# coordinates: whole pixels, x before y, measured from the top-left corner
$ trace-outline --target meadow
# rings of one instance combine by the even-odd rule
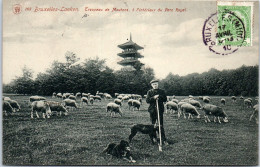
[[[122,105],[123,117],[117,116],[112,118],[106,114],[106,104],[111,101],[103,100],[100,102],[94,102],[94,105],[85,106],[79,109],[70,110],[68,116],[53,116],[49,119],[38,118],[30,119],[30,113],[31,109],[28,105],[29,96],[25,96],[9,95],[10,98],[18,101],[21,106],[22,110],[9,116],[3,116],[3,142],[2,148],[3,152],[2,156],[4,165],[234,165],[253,166],[258,165],[258,126],[255,121],[249,122],[249,118],[253,110],[252,108],[245,108],[243,104],[243,100],[238,99],[236,103],[232,103],[230,97],[226,97],[226,105],[223,107],[228,116],[229,123],[205,123],[202,110],[198,110],[201,115],[200,119],[195,118],[187,120],[182,117],[178,120],[177,116],[169,113],[164,113],[164,127],[166,132],[166,136],[170,144],[163,147],[163,152],[158,152],[158,145],[152,145],[149,136],[141,134],[137,134],[133,139],[131,145],[131,151],[137,163],[130,163],[121,159],[118,159],[102,153],[103,149],[111,142],[118,143],[122,140],[128,140],[131,126],[139,123],[146,124],[150,124],[149,114],[147,111],[148,105],[144,99],[140,111],[128,111],[127,101]],[[223,97],[211,97],[211,103],[220,106],[220,99]],[[61,101],[60,99],[52,99],[49,95],[48,100]],[[185,98],[185,97],[176,96],[178,100]],[[253,104],[258,103],[253,99]]]

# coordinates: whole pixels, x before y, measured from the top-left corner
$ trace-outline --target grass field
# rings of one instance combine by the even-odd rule
[[[28,105],[28,96],[8,96],[17,101],[21,106],[22,110],[11,115],[3,118],[3,164],[6,165],[244,165],[258,165],[258,126],[254,121],[248,122],[253,109],[244,108],[242,100],[232,103],[230,97],[225,97],[227,102],[224,108],[229,117],[229,122],[220,124],[212,122],[208,124],[204,122],[203,112],[199,110],[202,116],[199,120],[195,118],[188,120],[182,117],[178,120],[176,116],[168,113],[164,115],[164,124],[167,138],[170,144],[163,147],[163,152],[158,152],[158,145],[152,145],[149,136],[138,134],[134,137],[131,146],[133,157],[137,162],[133,164],[110,156],[102,153],[107,144],[113,142],[118,143],[123,139],[127,140],[130,133],[130,127],[136,123],[150,124],[149,114],[147,111],[148,105],[144,101],[140,111],[128,111],[126,102],[122,105],[123,117],[118,117],[112,118],[106,115],[105,108],[108,101],[95,102],[93,106],[86,106],[80,109],[70,111],[68,116],[54,116],[49,119],[30,119],[30,109]],[[212,104],[220,105],[220,97],[212,97]],[[179,100],[185,97],[175,97]],[[48,101],[53,98],[47,97]],[[256,105],[256,100],[252,102]]]

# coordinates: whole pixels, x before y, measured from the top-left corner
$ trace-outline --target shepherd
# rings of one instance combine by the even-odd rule
[[[153,125],[157,122],[160,123],[161,131],[161,138],[162,144],[167,145],[168,145],[168,142],[166,140],[163,122],[164,105],[163,103],[167,101],[167,97],[164,90],[160,89],[159,88],[159,81],[157,80],[152,80],[150,83],[152,87],[152,89],[147,92],[147,95],[146,102],[150,104],[148,110],[148,111],[150,114],[150,118]],[[159,120],[158,122],[158,118],[159,116]]]

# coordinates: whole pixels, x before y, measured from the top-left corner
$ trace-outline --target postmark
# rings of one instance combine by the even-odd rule
[[[252,13],[253,7],[252,3],[226,2],[218,2],[217,7],[218,8],[217,12],[218,22],[216,38],[217,45],[222,45],[241,46],[252,46]]]
[[[235,52],[238,50],[239,46],[225,45],[217,45],[216,40],[217,32],[218,20],[217,16],[217,12],[209,16],[209,18],[205,20],[202,31],[202,35],[204,44],[208,47],[210,51],[216,54],[221,55],[227,55]]]

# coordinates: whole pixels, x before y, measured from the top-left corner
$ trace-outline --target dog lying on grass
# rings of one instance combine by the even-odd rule
[[[109,144],[108,145],[103,151],[103,153],[106,153],[110,155],[114,156],[118,158],[124,158],[122,159],[129,161],[127,162],[131,162],[135,163],[136,162],[132,157],[132,156],[130,152],[130,147],[128,142],[124,140],[121,140],[120,144],[111,143]]]
[[[152,144],[154,144],[158,142],[157,137],[156,131],[158,134],[159,130],[159,126],[157,124],[153,125],[135,124],[137,125],[134,125],[131,129],[131,134],[129,136],[129,142],[130,144],[133,138],[137,133],[138,132],[142,133],[143,134],[147,134],[149,135],[152,142]]]

